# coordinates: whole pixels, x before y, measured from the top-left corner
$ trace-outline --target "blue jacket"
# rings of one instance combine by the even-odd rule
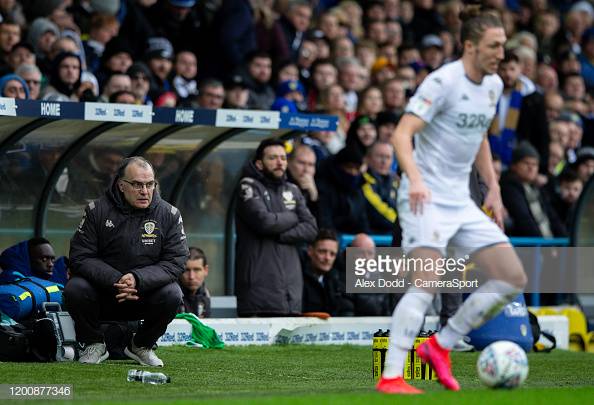
[[[0,256],[0,266],[2,269],[2,273],[0,273],[0,283],[10,282],[23,277],[34,276],[46,279],[37,273],[34,274],[30,266],[30,261],[28,245],[28,241],[23,241],[4,250]],[[67,273],[66,258],[63,256],[56,260],[54,264],[53,273],[49,280],[65,286],[67,279]]]

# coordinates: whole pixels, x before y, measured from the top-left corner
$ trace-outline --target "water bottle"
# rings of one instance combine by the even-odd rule
[[[169,383],[171,382],[171,378],[160,372],[153,372],[142,370],[129,370],[127,376],[127,382],[138,381],[145,383],[155,385]]]

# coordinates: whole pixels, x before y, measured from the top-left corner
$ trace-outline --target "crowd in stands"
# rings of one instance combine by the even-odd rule
[[[414,90],[429,73],[460,55],[458,14],[464,2],[457,0],[319,0],[104,0],[0,1],[0,93],[5,97],[67,101],[100,101],[172,107],[258,109],[332,114],[338,116],[338,129],[333,132],[311,132],[294,141],[285,173],[303,197],[303,203],[321,231],[308,229],[290,243],[310,244],[303,266],[304,294],[321,287],[311,282],[320,279],[331,255],[343,260],[332,242],[331,232],[353,234],[391,234],[397,222],[398,165],[390,138]],[[504,94],[497,102],[497,115],[490,124],[472,115],[465,118],[467,124],[487,127],[506,212],[506,234],[513,236],[553,237],[569,235],[576,203],[584,186],[594,172],[594,6],[588,1],[544,0],[484,0],[485,4],[500,11],[508,39],[505,56],[498,73],[504,82]],[[104,149],[91,152],[88,162],[80,162],[80,175],[70,179],[69,188],[77,184],[98,198],[123,157],[117,150]],[[21,175],[17,165],[8,165],[1,186],[2,190]],[[290,219],[279,234],[310,220],[304,216]],[[332,298],[334,281],[320,282],[326,295]],[[261,177],[253,161],[245,177]],[[248,196],[249,184],[238,192],[247,202]],[[291,199],[281,193],[277,196],[281,204]],[[253,282],[248,272],[244,281],[238,274],[237,281]],[[206,303],[195,311],[208,314]],[[51,168],[51,149],[44,160]],[[171,187],[162,177],[160,188]],[[299,295],[294,291],[283,291],[290,296]]]

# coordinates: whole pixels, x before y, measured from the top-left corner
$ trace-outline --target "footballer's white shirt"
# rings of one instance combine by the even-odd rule
[[[413,156],[422,176],[423,181],[431,191],[431,201],[438,204],[450,206],[465,206],[470,199],[469,188],[469,175],[480,146],[496,112],[496,106],[503,89],[503,82],[496,74],[485,76],[480,84],[473,82],[466,76],[462,61],[458,60],[443,66],[427,76],[407,105],[405,111],[421,118],[426,124],[422,131],[415,135],[415,148]],[[408,178],[404,176],[399,194],[399,198],[408,199]]]

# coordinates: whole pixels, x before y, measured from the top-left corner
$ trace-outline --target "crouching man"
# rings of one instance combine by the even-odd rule
[[[99,325],[101,320],[143,320],[141,327],[124,351],[127,356],[146,366],[163,366],[162,360],[158,358],[152,348],[157,340],[166,330],[168,323],[173,319],[182,300],[182,294],[177,280],[183,271],[188,251],[181,215],[178,209],[161,199],[156,189],[153,166],[142,157],[132,157],[124,160],[111,185],[103,197],[89,204],[70,245],[70,253],[72,277],[66,285],[64,293],[67,308],[74,320],[77,340],[86,346],[80,357],[80,363],[99,363],[109,357]]]

